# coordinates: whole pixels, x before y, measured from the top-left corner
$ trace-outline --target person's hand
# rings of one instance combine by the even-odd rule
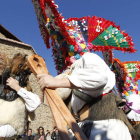
[[[49,88],[47,87],[52,88],[53,88],[57,87],[59,79],[55,78],[50,75],[46,74],[39,74],[41,75],[37,75],[38,82],[42,91],[43,91],[45,87]]]
[[[7,85],[13,89],[14,90],[18,92],[21,88],[19,85],[19,83],[15,78],[14,80],[12,77],[8,78],[6,82],[7,82],[6,86]]]
[[[41,75],[37,75],[38,82],[42,91],[43,91],[45,87],[48,88],[53,88],[51,89],[60,88],[75,88],[76,89],[80,87],[77,87],[71,83],[67,77],[66,78],[58,79],[60,78],[55,78],[50,75],[46,74],[39,74]]]

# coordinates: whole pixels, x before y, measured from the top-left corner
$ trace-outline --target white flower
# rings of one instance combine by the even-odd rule
[[[103,28],[98,25],[96,29],[96,32],[100,32],[100,28],[101,29]]]
[[[114,29],[113,31],[112,29],[112,34],[118,34],[118,29]]]
[[[98,20],[97,21],[99,24],[103,22]]]
[[[103,39],[108,40],[108,37],[106,36],[103,37],[105,38]]]

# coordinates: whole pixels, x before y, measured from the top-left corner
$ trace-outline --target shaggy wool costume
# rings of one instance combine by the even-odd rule
[[[20,97],[14,101],[10,102],[2,100],[1,99],[0,106],[0,114],[3,114],[1,115],[0,116],[0,137],[4,137],[8,138],[13,136],[14,135],[21,135],[23,133],[24,129],[27,111],[29,112],[28,115],[31,115],[30,119],[34,119],[35,118],[31,116],[37,108],[41,103],[39,98],[38,95],[32,93],[22,88],[16,93],[20,96]]]
[[[55,89],[60,96],[62,100],[63,100],[67,99],[70,95],[71,93],[71,89],[67,88],[59,88]],[[64,73],[60,74],[54,78],[63,79],[61,78],[66,78],[68,75]]]
[[[24,129],[26,114],[26,112],[25,103],[23,99],[19,97],[20,98],[18,98],[15,100],[11,102],[5,101],[1,99],[0,100],[0,125],[10,124],[17,132],[17,135],[21,135],[23,133]]]

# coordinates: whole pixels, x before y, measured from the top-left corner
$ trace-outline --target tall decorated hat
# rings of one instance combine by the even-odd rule
[[[116,84],[118,91],[122,97],[128,99],[126,98],[132,94],[139,94],[138,87],[138,81],[140,78],[140,62],[138,61],[133,61],[121,62],[119,59],[115,58],[114,61],[112,68],[112,69],[114,72],[116,76]]]
[[[135,46],[134,45],[131,38],[128,34],[123,31],[121,31],[119,26],[116,26],[114,22],[112,21],[106,20],[106,19],[94,16],[90,17],[89,16],[80,18],[74,18],[64,19],[59,13],[57,9],[58,7],[53,0],[32,0],[32,2],[34,6],[38,21],[40,30],[47,48],[51,48],[49,43],[51,38],[51,43],[53,54],[54,59],[58,73],[60,73],[64,70],[76,60],[80,58],[85,52],[98,51],[119,50],[123,51],[124,52],[134,53],[136,51],[133,46]]]

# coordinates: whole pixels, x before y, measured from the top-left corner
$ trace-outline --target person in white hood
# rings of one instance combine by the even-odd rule
[[[70,70],[71,75],[69,75],[65,78],[60,79],[52,77],[51,75],[43,74],[36,76],[38,77],[38,81],[42,90],[46,87],[53,88],[69,88],[73,89],[72,92],[71,107],[72,105],[73,114],[78,114],[80,110],[84,107],[84,105],[92,101],[98,100],[98,98],[101,98],[101,102],[104,98],[108,97],[108,101],[108,102],[104,103],[109,105],[110,100],[108,94],[113,94],[110,92],[115,85],[115,75],[109,68],[105,62],[97,55],[96,54],[87,52],[78,60],[77,60],[71,65]],[[101,118],[100,116],[99,119],[92,117],[90,119],[86,118],[77,124],[81,127],[85,128],[87,123],[89,123],[88,127],[91,124],[88,135],[86,135],[89,140],[130,140],[132,139],[129,131],[127,126],[126,126],[124,122],[117,117],[115,118],[113,117],[105,118],[104,112],[107,110],[102,110],[103,105],[100,110],[100,106],[98,109],[99,114],[100,113],[102,112]],[[72,140],[74,136],[71,131],[69,131],[71,138]],[[95,109],[92,113],[97,112],[95,107]],[[109,111],[113,111],[113,109]],[[89,112],[91,111],[89,108]]]

